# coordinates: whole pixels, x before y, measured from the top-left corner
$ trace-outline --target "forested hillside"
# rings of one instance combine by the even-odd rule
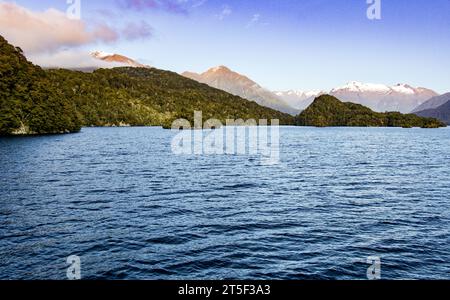
[[[324,95],[319,97],[304,111],[297,117],[297,124],[301,126],[331,127],[340,126],[369,127],[415,127],[432,128],[445,127],[446,125],[440,121],[432,118],[424,118],[411,114],[402,114],[398,112],[379,113],[375,112],[368,108],[359,104],[349,103],[344,103],[332,96],[328,95]]]
[[[76,111],[75,104],[68,99],[57,89],[53,85],[47,73],[39,67],[29,63],[22,53],[21,48],[16,48],[6,42],[4,38],[0,36],[0,135],[19,134],[34,134],[76,132],[80,129],[81,123],[78,115]]]
[[[215,118],[224,122],[228,119],[280,119],[281,124],[294,124],[294,118],[286,114],[264,107],[252,102],[186,78],[172,72],[159,70],[154,68],[116,68],[112,69],[101,69],[91,73],[86,73],[63,70],[51,70],[47,72],[65,96],[76,104],[84,125],[106,126],[127,124],[133,126],[144,125],[169,126],[175,119],[182,118],[193,121],[194,111],[202,111],[204,120]]]

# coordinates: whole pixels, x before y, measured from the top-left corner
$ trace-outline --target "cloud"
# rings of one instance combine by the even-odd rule
[[[118,1],[120,6],[130,9],[140,10],[151,9],[155,9],[159,8],[160,4],[159,1],[155,0],[124,0],[122,1]]]
[[[222,11],[217,16],[219,20],[223,20],[228,16],[232,14],[232,9],[227,5],[223,5],[222,7]]]
[[[208,1],[206,0],[198,0],[194,1],[191,2],[193,2],[192,4],[192,8],[196,8],[201,6],[205,4]]]
[[[246,27],[249,28],[256,24],[260,21],[261,17],[261,15],[257,13],[258,14],[254,14],[251,19],[248,23]]]
[[[122,34],[125,39],[130,40],[137,40],[151,37],[153,34],[153,30],[151,26],[144,21],[139,22],[141,23],[128,23],[122,31]]]
[[[86,69],[91,70],[99,68],[110,68],[114,67],[123,66],[123,65],[114,63],[106,62],[100,60],[93,57],[88,53],[86,51],[74,49],[67,50],[63,50],[53,53],[38,53],[29,55],[28,58],[33,63],[45,68],[55,68],[78,69]]]
[[[189,9],[189,8],[193,8],[198,7],[204,4],[207,0],[117,0],[117,2],[121,8],[137,10],[139,11],[154,10],[166,11],[166,12],[178,14],[187,14]]]
[[[100,9],[95,9],[94,12],[96,13],[100,16],[106,18],[111,18],[109,19],[116,18],[117,18],[118,14],[110,9],[106,8],[102,8]]]
[[[42,12],[36,12],[29,10],[14,3],[0,2],[0,34],[13,44],[20,47],[27,53],[51,52],[66,47],[76,47],[96,42],[101,42],[110,43],[119,40],[119,34],[106,24],[98,24],[89,26],[81,20],[77,20],[69,19],[65,13],[52,8]]]

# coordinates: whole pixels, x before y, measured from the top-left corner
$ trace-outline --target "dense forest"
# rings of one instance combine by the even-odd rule
[[[59,90],[54,87],[48,73],[27,61],[20,48],[16,48],[9,44],[0,35],[0,135],[19,134],[29,134],[62,133],[79,131],[82,124],[73,102],[65,97]]]
[[[445,124],[438,120],[430,118],[423,118],[413,114],[403,114],[396,112],[379,113],[359,104],[349,103],[344,103],[332,96],[328,95],[324,95],[319,97],[304,111],[297,117],[297,125],[302,126],[313,126],[320,127],[343,126],[366,127],[402,127],[409,128],[413,127],[432,128],[445,127]]]
[[[288,115],[259,105],[254,102],[249,101],[186,78],[172,72],[159,70],[154,68],[115,68],[113,69],[99,69],[92,73],[86,73],[63,70],[49,70],[48,74],[56,84],[58,89],[69,99],[76,104],[84,125],[105,126],[127,124],[132,126],[145,125],[152,125],[169,127],[174,120],[181,118],[193,121],[194,111],[202,111],[204,120],[214,118],[224,122],[228,119],[279,119],[282,124],[294,124],[294,118]]]
[[[181,76],[175,73],[151,68],[125,68],[103,69],[88,73],[66,70],[43,70],[27,61],[21,50],[9,44],[0,36],[0,135],[21,134],[37,134],[74,132],[79,130],[81,126],[160,126],[169,127],[174,120],[181,118],[193,121],[194,111],[202,111],[204,120],[214,118],[224,122],[228,119],[279,119],[281,124],[293,125],[295,121],[291,116],[259,105],[255,103],[213,88]]]

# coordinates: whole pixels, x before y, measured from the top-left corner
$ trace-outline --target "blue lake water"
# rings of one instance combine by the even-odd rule
[[[0,138],[0,279],[66,279],[67,257],[76,254],[81,260],[82,279],[366,279],[369,255],[381,258],[381,276],[385,279],[450,279],[450,129],[350,128],[306,128],[284,127],[281,131],[280,164],[264,165],[252,156],[224,155],[200,156],[178,156],[171,153],[170,142],[175,133],[158,128],[84,128],[80,134],[21,138]]]

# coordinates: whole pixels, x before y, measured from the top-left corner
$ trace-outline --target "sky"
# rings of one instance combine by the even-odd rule
[[[126,55],[146,64],[162,69],[178,72],[188,71],[203,72],[214,66],[223,65],[249,77],[261,85],[271,90],[330,90],[351,81],[358,81],[391,85],[402,83],[433,89],[439,93],[450,92],[450,0],[202,0],[80,0],[80,20],[73,10],[67,11],[75,0],[28,0],[0,1],[0,34],[24,50],[26,55],[35,63],[43,65],[55,62],[64,66],[69,63],[82,65],[91,63],[88,58],[90,51],[99,50]],[[381,2],[380,19],[368,19],[367,11],[374,1]]]

